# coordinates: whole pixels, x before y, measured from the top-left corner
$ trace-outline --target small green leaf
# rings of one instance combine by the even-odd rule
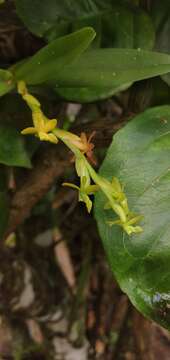
[[[143,215],[143,219],[140,224],[143,229],[142,233],[129,236],[122,231],[120,227],[115,225],[110,228],[106,222],[114,219],[111,210],[104,210],[105,198],[100,192],[96,197],[95,212],[101,237],[112,269],[118,282],[123,290],[127,294],[134,305],[144,314],[148,317],[156,321],[166,328],[170,329],[170,270],[169,266],[170,260],[170,175],[170,106],[162,106],[150,109],[136,117],[115,135],[106,157],[100,170],[100,174],[110,180],[115,175],[124,186],[124,190],[127,196],[130,209],[139,215]]]
[[[6,126],[0,126],[0,163],[3,164],[10,166],[16,166],[30,168],[31,166],[30,160],[24,146],[23,139],[22,137],[14,128]]]
[[[91,28],[85,28],[64,37],[62,37],[52,42],[43,48],[32,57],[28,60],[23,63],[19,64],[15,67],[13,67],[13,72],[15,81],[24,80],[28,84],[39,84],[51,80],[57,76],[63,69],[67,65],[71,63],[80,56],[81,53],[83,53],[95,36],[95,31]]]

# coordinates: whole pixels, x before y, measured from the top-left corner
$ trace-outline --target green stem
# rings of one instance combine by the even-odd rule
[[[70,135],[74,135],[73,136],[75,135],[71,133],[65,130],[64,130],[57,128],[53,130],[53,134],[59,139],[73,152],[75,156],[81,157],[81,156],[85,157],[83,155],[77,147],[69,141]]]
[[[70,142],[69,139],[71,133],[61,129],[56,128],[58,129],[53,130],[54,135],[56,135],[66,146],[70,148],[70,150],[74,153],[76,157],[83,159],[85,165],[91,177],[95,184],[99,186],[102,191],[108,199],[112,208],[115,212],[120,218],[124,224],[127,220],[125,213],[123,209],[113,198],[106,188],[106,184],[102,177],[98,175],[89,163],[86,158],[77,147]]]
[[[115,201],[111,195],[107,190],[106,188],[105,181],[101,178],[103,177],[99,176],[88,162],[86,158],[85,159],[86,165],[93,181],[97,184],[108,199],[112,208],[115,212],[120,218],[123,223],[125,223],[127,219],[124,211],[122,207]]]

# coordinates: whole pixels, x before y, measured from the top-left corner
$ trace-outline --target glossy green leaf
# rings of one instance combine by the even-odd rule
[[[102,21],[101,23],[103,28],[101,40],[101,44],[103,47],[107,47],[111,46],[119,48],[131,48],[152,49],[154,42],[154,35],[153,26],[150,19],[147,14],[137,8],[135,12],[132,7],[130,9],[126,6],[118,5],[114,4],[114,10],[103,13]],[[65,99],[71,101],[82,102],[90,102],[107,98],[122,90],[126,89],[129,85],[123,84],[109,88],[97,87],[93,89],[87,87],[73,88],[61,88],[57,90],[57,93]]]
[[[6,70],[0,69],[0,96],[2,96],[10,91],[11,91],[14,86],[12,74],[11,72]]]
[[[87,103],[105,99],[112,96],[114,94],[127,89],[131,84],[130,82],[130,84],[126,84],[122,86],[114,87],[110,88],[100,87],[87,87],[63,88],[57,88],[56,92],[59,95],[63,98],[68,101],[83,103]]]
[[[91,28],[85,28],[64,37],[55,40],[43,48],[28,60],[23,63],[19,64],[13,68],[13,72],[15,81],[22,80],[26,81],[27,84],[38,84],[51,80],[57,76],[63,69],[66,65],[71,64],[73,60],[77,59],[80,55],[89,45],[95,36],[95,31]]]
[[[101,30],[102,34],[101,39],[101,46],[106,47],[129,48],[133,48],[152,49],[154,42],[154,35],[153,26],[150,19],[147,14],[140,10],[131,8],[130,9],[126,6],[118,5],[114,4],[112,11],[104,12],[102,18],[101,25],[102,29]],[[97,87],[93,89],[87,87],[73,88],[61,88],[57,90],[57,93],[65,99],[71,101],[82,102],[90,102],[107,98],[122,90],[126,89],[129,85],[124,84],[119,86],[109,88]],[[96,26],[95,29],[97,31]]]
[[[103,2],[103,0],[82,0],[78,2],[64,0],[61,2],[54,0],[50,0],[48,3],[37,0],[33,2],[26,0],[16,0],[18,14],[31,31],[37,35],[46,37],[50,41],[61,35],[80,28],[84,26],[92,26],[98,34],[92,44],[104,47],[135,48],[152,49],[154,42],[154,33],[152,21],[148,15],[142,10],[123,1],[111,1]],[[116,93],[122,89],[127,88],[126,84],[105,88],[98,86],[93,89],[82,86],[76,89],[63,87],[56,92],[66,100],[81,102],[88,102],[106,98]]]
[[[23,141],[23,137],[18,133],[18,131],[11,127],[1,125],[0,128],[0,163],[3,164],[11,166],[16,166],[30,168],[31,164],[27,153],[25,149]]]
[[[64,95],[64,88],[66,88],[66,95],[68,99],[69,88],[71,88],[70,94],[71,96],[70,100],[78,101],[82,99],[84,101],[93,101],[97,99],[107,97],[108,94],[112,95],[125,88],[133,82],[136,81],[152,77],[166,73],[170,71],[170,56],[164,54],[142,50],[140,49],[99,49],[88,51],[85,53],[76,61],[69,66],[66,66],[60,74],[59,73],[55,74],[51,83],[61,95]],[[76,95],[76,91],[82,88],[87,88],[80,94]],[[75,89],[75,95],[74,92],[74,87]],[[72,91],[73,97],[71,94]]]
[[[114,214],[109,210],[104,210],[105,198],[100,192],[96,197],[95,212],[101,237],[112,269],[116,278],[124,292],[128,295],[133,304],[144,314],[148,317],[156,321],[166,328],[170,329],[170,213],[170,114],[170,106],[162,106],[147,110],[147,111],[137,116],[115,135],[106,157],[100,170],[100,174],[110,180],[115,176],[119,178],[124,187],[129,203],[130,209],[136,213],[143,215],[143,219],[140,225],[144,228],[142,233],[129,236],[118,226],[110,226],[105,222],[114,218]]]

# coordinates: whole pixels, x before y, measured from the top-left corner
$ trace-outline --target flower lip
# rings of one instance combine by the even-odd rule
[[[83,132],[80,134],[80,138],[83,146],[82,147],[82,153],[86,155],[89,161],[94,165],[98,164],[97,163],[97,161],[94,155],[93,150],[95,146],[94,143],[91,142],[92,138],[95,136],[96,132],[97,131],[93,131],[88,138],[85,132]]]

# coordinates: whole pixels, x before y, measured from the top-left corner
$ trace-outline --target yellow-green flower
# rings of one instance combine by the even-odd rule
[[[31,134],[37,136],[42,141],[48,141],[56,144],[58,141],[57,137],[51,132],[56,128],[57,124],[57,120],[55,119],[50,120],[44,115],[41,109],[41,105],[39,101],[32,95],[28,92],[26,85],[24,81],[19,81],[18,84],[18,93],[21,94],[21,95],[23,99],[27,104],[32,112],[33,125],[35,126],[31,127],[28,127],[20,132],[24,135],[29,135]]]
[[[74,184],[70,183],[63,183],[63,186],[68,186],[74,189],[78,190],[79,194],[79,200],[80,202],[84,202],[86,206],[88,212],[89,214],[92,208],[92,202],[90,199],[89,195],[91,195],[95,193],[95,192],[99,190],[99,187],[96,185],[87,185],[87,180],[85,176],[84,175],[81,179],[81,183],[80,187]]]
[[[142,216],[133,214],[135,213],[130,212],[128,205],[128,203],[124,190],[123,186],[120,184],[119,180],[115,177],[114,176],[111,182],[110,182],[104,178],[100,178],[100,187],[103,191],[109,200],[107,202],[104,208],[107,209],[113,209],[119,217],[119,219],[107,222],[110,226],[114,225],[118,225],[122,227],[127,234],[130,235],[133,233],[138,233],[142,232],[142,228],[140,226],[136,225],[135,224],[139,222],[142,218]]]
[[[52,133],[51,132],[55,129],[57,124],[57,120],[55,119],[50,120],[47,118],[45,116],[41,111],[33,112],[32,116],[33,118],[34,127],[29,127],[21,131],[22,134],[25,135],[33,134],[37,136],[42,141],[48,141],[56,144],[58,141],[57,137]]]
[[[111,194],[114,199],[118,201],[122,206],[123,204],[122,208],[123,206],[127,212],[128,211],[127,207],[127,203],[126,198],[123,187],[120,183],[118,179],[115,177],[113,177],[111,182],[109,182],[106,180],[104,185],[106,190]],[[105,206],[105,209],[107,209],[111,208],[111,206],[109,202],[107,202]]]
[[[135,225],[135,224],[139,222],[143,217],[142,215],[138,215],[128,219],[126,222],[122,222],[119,218],[118,220],[110,221],[107,222],[110,226],[117,225],[121,226],[128,235],[131,235],[133,233],[141,233],[143,230],[141,226]]]

